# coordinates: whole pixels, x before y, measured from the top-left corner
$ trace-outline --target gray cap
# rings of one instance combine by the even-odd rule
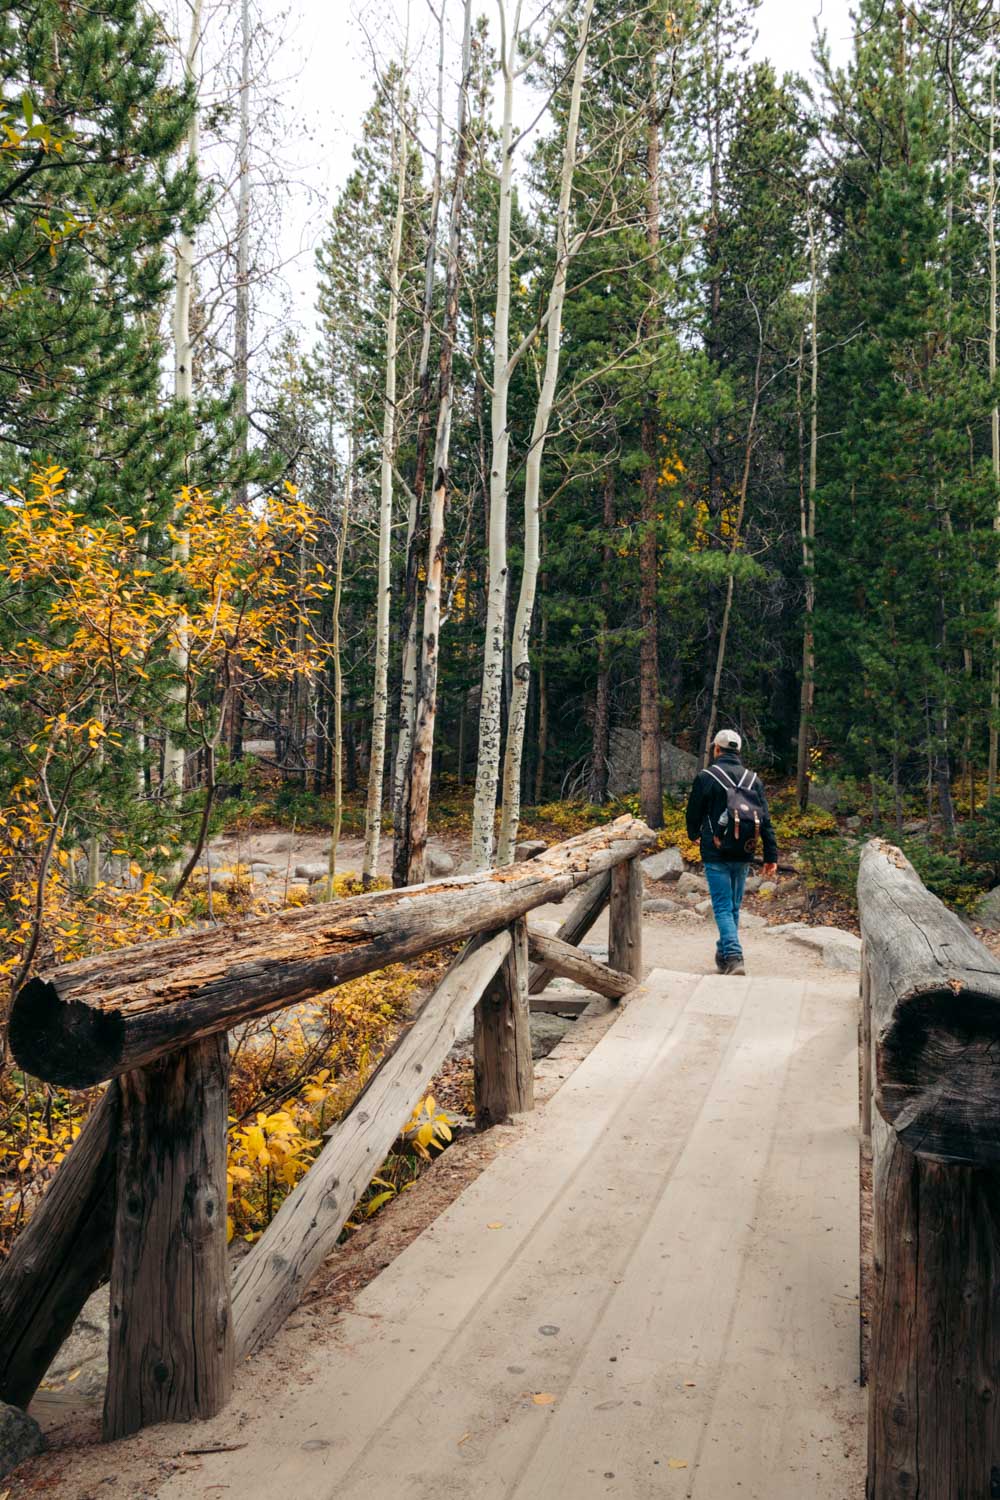
[[[722,729],[715,735],[714,744],[721,748],[739,751],[742,745],[742,738],[736,731],[729,729]]]

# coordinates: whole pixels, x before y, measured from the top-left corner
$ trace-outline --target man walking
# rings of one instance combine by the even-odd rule
[[[744,768],[740,758],[742,739],[736,731],[723,729],[714,737],[712,765],[698,773],[693,784],[686,811],[687,834],[691,840],[700,840],[700,848],[719,936],[716,951],[716,966],[720,973],[744,975],[746,971],[739,936],[739,917],[749,865],[758,848],[763,847],[763,875],[773,878],[777,872],[777,844],[763,786],[755,773]]]

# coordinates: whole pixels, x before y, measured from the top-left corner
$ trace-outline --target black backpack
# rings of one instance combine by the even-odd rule
[[[759,839],[764,808],[760,784],[756,774],[748,770],[744,771],[737,783],[721,766],[714,765],[707,767],[707,773],[725,790],[727,803],[713,830],[713,844],[721,851],[742,856],[749,860],[753,855]]]

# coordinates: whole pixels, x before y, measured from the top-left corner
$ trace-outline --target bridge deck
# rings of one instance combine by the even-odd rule
[[[248,1446],[215,1460],[227,1492],[244,1500],[416,1500],[537,1500],[675,1496],[709,1500],[855,1500],[863,1491],[862,1395],[858,1386],[858,1261],[856,981],[702,977],[655,969],[621,1018],[510,1148],[361,1295],[307,1375],[241,1433]],[[208,1471],[173,1477],[158,1493],[165,1500],[215,1493]]]

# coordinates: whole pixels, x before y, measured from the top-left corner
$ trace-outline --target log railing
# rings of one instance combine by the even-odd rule
[[[858,889],[863,942],[862,989],[862,1132],[870,1131],[873,1166],[874,1248],[872,1287],[867,1500],[947,1500],[1000,1497],[1000,966],[959,919],[928,892],[899,850],[876,839],[862,853]]]
[[[15,999],[8,1032],[12,1051],[23,1069],[48,1082],[76,1088],[111,1082],[0,1272],[0,1400],[26,1406],[90,1293],[110,1275],[109,1373],[103,1431],[110,1440],[159,1421],[210,1417],[229,1399],[235,1360],[262,1347],[294,1307],[472,1012],[477,1114],[480,1124],[495,1123],[534,1106],[528,998],[558,972],[614,998],[625,993],[641,975],[641,884],[637,860],[656,840],[644,824],[626,816],[503,869],[264,916],[231,927],[202,930],[62,966],[32,979]],[[227,1032],[234,1026],[314,996],[356,977],[461,940],[467,944],[346,1115],[329,1132],[325,1147],[231,1279],[226,1244]],[[570,895],[581,888],[555,940],[527,933],[527,912]],[[601,966],[575,947],[610,902],[610,966]]]

